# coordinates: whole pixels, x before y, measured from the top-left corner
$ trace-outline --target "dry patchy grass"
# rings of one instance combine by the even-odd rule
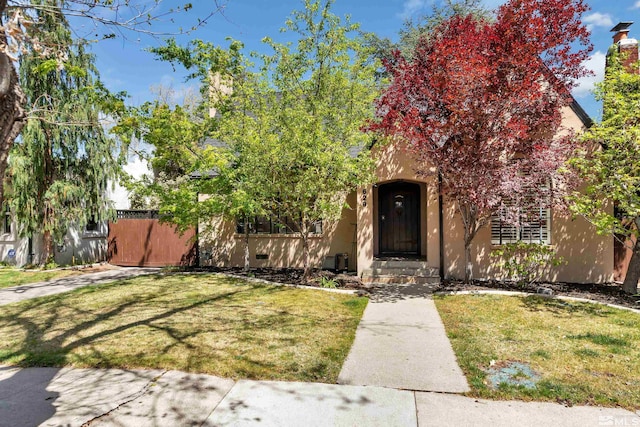
[[[309,290],[254,284],[217,275],[176,275],[148,276],[107,284],[88,287],[69,293],[46,297],[5,306],[0,315],[0,363],[24,366],[59,366],[175,369],[238,378],[334,382],[352,343],[357,325],[367,302],[366,298]]]
[[[473,396],[489,398],[557,401],[568,404],[589,404],[607,406],[620,406],[631,409],[640,409],[640,314],[596,304],[572,302],[536,297],[516,297],[477,295],[435,297],[435,301],[460,364],[470,383]],[[541,377],[535,388],[527,389],[521,386],[502,384],[496,390],[489,386],[486,373],[492,361],[499,365],[509,361],[527,362]]]

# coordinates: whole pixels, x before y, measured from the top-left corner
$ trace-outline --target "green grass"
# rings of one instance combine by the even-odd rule
[[[0,268],[0,289],[10,287],[39,282],[49,281],[54,279],[81,274],[81,271],[71,270],[39,271],[24,271],[12,268]]]
[[[436,296],[435,301],[461,367],[465,373],[472,389],[471,395],[482,398],[557,401],[572,404],[610,406],[620,406],[635,410],[640,409],[640,314],[596,304],[572,302],[534,297],[514,297],[482,295]],[[534,390],[502,383],[495,391],[489,384],[486,372],[492,362],[498,365],[511,361],[528,362],[541,377]]]
[[[235,379],[240,378],[309,381],[334,383],[353,341],[357,326],[368,299],[348,295],[309,290],[255,284],[218,275],[193,275],[177,274],[165,276],[145,276],[119,282],[82,288],[76,291],[5,306],[0,313],[0,363],[24,366],[55,366],[141,368],[171,369],[212,374]]]

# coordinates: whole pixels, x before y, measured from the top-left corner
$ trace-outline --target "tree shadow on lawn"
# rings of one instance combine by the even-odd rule
[[[602,317],[608,317],[613,314],[613,310],[604,305],[595,303],[572,302],[550,297],[530,296],[518,297],[522,302],[523,307],[533,312],[548,312],[557,317],[569,317],[573,315],[578,314]]]
[[[118,333],[124,332],[140,326],[146,326],[150,328],[164,329],[177,345],[189,346],[185,340],[194,334],[181,335],[168,328],[159,327],[153,323],[181,313],[221,300],[230,299],[235,295],[248,291],[241,289],[195,301],[189,304],[165,310],[151,316],[122,324],[73,340],[74,336],[99,324],[119,317],[129,308],[145,302],[151,303],[161,295],[156,294],[148,297],[135,298],[117,305],[106,312],[98,313],[93,317],[93,310],[85,310],[66,304],[65,298],[53,297],[48,297],[31,300],[23,304],[19,311],[6,315],[0,315],[0,320],[20,327],[26,334],[21,346],[10,353],[5,351],[0,353],[1,360],[8,360],[15,356],[25,355],[20,366],[61,366],[65,364],[67,354],[77,348]],[[64,309],[72,311],[81,316],[92,316],[88,320],[78,323],[74,326],[52,337],[46,338],[60,318],[58,313]],[[49,315],[44,322],[36,322],[31,312],[44,307],[48,310]],[[105,285],[101,288],[122,285],[122,281]],[[109,367],[110,363],[105,358],[102,367]],[[92,289],[82,289],[86,292],[92,292]],[[100,353],[91,355],[100,358]]]
[[[268,346],[295,348],[300,340],[295,333],[278,335],[269,341],[260,333],[273,329],[276,325],[281,328],[307,328],[310,324],[343,323],[344,319],[327,319],[312,313],[296,313],[286,305],[264,306],[261,299],[290,289],[239,282],[237,288],[225,289],[215,295],[199,294],[182,294],[176,303],[170,297],[176,290],[170,286],[158,292],[145,292],[119,300],[113,306],[92,308],[78,303],[85,294],[120,286],[124,282],[115,282],[92,288],[85,288],[67,297],[58,295],[25,301],[8,307],[0,313],[0,324],[10,328],[15,333],[0,345],[0,362],[13,362],[23,367],[48,366],[53,368],[36,368],[20,369],[0,366],[0,426],[6,420],[19,420],[9,425],[37,425],[47,420],[56,420],[70,401],[68,395],[60,397],[60,372],[70,372],[77,377],[69,387],[81,397],[71,406],[91,408],[98,412],[117,406],[123,398],[139,392],[140,388],[134,385],[147,384],[156,380],[149,378],[153,371],[90,370],[82,369],[68,371],[57,368],[70,364],[103,368],[130,368],[139,362],[111,355],[97,344],[108,338],[136,333],[136,329],[143,325],[152,333],[161,332],[163,341],[154,350],[161,354],[177,350],[182,352],[188,371],[197,371],[202,361],[201,353],[186,354],[197,345],[201,334],[208,334],[208,338],[232,330],[235,339],[241,342],[243,350],[237,354],[230,354],[236,374],[250,378],[261,372],[274,372],[278,376],[283,369],[290,369],[312,382],[315,378],[326,381],[328,358],[334,344],[330,343],[314,355],[311,362],[294,366],[278,366],[247,349],[262,348],[266,352]],[[116,372],[121,372],[130,382],[132,389],[122,388],[122,395],[104,395],[101,387],[106,386]],[[182,328],[179,323],[189,322],[190,316],[198,316],[199,308],[216,303],[225,309],[223,313],[215,307],[206,312],[216,324],[207,329],[207,319],[193,319],[199,322],[194,328]],[[17,393],[18,385],[35,400],[24,400],[17,396],[9,406],[9,396]],[[144,361],[139,366],[163,369],[162,360],[153,358],[146,366]],[[67,325],[64,320],[72,316],[78,316],[78,320]],[[254,315],[253,306],[260,307],[260,316]],[[35,372],[39,378],[37,382],[28,380]],[[182,388],[199,387],[196,381],[192,385],[183,384]],[[178,324],[171,317],[182,314]],[[148,349],[140,347],[138,355],[143,355]],[[81,347],[82,352],[75,352],[72,359],[69,354]],[[112,343],[118,350],[119,342],[116,338]],[[101,406],[97,409],[91,398],[95,399]],[[178,414],[180,408],[171,409]]]
[[[172,357],[180,357],[184,362],[176,368],[192,372],[208,372],[205,359],[224,357],[226,363],[237,369],[236,374],[223,376],[243,376],[251,378],[277,368],[271,359],[262,357],[261,352],[246,349],[263,349],[267,353],[269,345],[275,345],[279,350],[296,347],[300,341],[300,328],[310,328],[320,323],[342,323],[343,319],[328,319],[309,313],[295,313],[286,307],[261,305],[260,299],[276,293],[289,291],[285,288],[237,282],[243,286],[214,295],[197,294],[193,297],[182,295],[175,304],[165,299],[175,291],[171,286],[159,293],[143,294],[125,300],[103,312],[98,309],[84,308],[73,299],[55,296],[25,301],[17,308],[0,315],[0,322],[18,328],[19,344],[0,346],[0,362],[16,363],[20,366],[64,366],[69,364],[105,368],[138,366],[145,368],[163,368],[167,364],[162,356],[172,351]],[[145,327],[149,334],[160,333],[161,342],[152,350],[143,347],[132,350],[128,349],[119,355],[103,354],[97,344],[113,336],[139,332],[139,327]],[[314,363],[294,370],[308,379],[326,380],[326,365]],[[229,333],[238,344],[238,354],[233,354],[215,341],[216,335]],[[118,286],[123,282],[116,282],[95,288],[84,288],[76,296]],[[76,315],[87,319],[60,327],[65,318]],[[204,347],[195,348],[207,338],[212,352],[203,358]],[[292,333],[268,334],[277,327],[286,331],[291,328]],[[212,317],[211,325],[198,318],[203,313]],[[216,303],[225,309],[208,308],[200,312],[201,307]],[[44,318],[33,314],[43,310],[48,314]],[[76,352],[69,358],[70,353],[81,347],[82,352]],[[253,306],[259,307],[260,315],[256,315]],[[319,348],[320,353],[332,350]],[[118,350],[118,341],[114,340],[114,345]],[[156,354],[146,355],[150,350]],[[200,335],[207,336],[198,341]],[[152,311],[144,313],[148,307]]]

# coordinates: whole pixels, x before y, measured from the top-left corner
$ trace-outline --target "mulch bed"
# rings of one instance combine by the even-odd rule
[[[320,287],[322,278],[335,281],[337,288],[343,289],[364,290],[368,289],[355,274],[337,274],[331,271],[325,270],[312,270],[310,280],[303,280],[303,270],[290,268],[252,268],[247,272],[240,268],[198,268],[197,271],[207,271],[225,273],[247,277],[251,277],[279,283],[290,284],[300,286],[315,286]]]
[[[534,293],[538,293],[541,288],[551,290],[553,295],[557,295],[582,298],[604,303],[619,305],[632,308],[640,309],[640,296],[632,296],[623,292],[620,285],[615,283],[593,284],[561,283],[539,283],[522,287],[512,282],[504,281],[476,281],[466,284],[459,280],[445,280],[434,288],[434,292],[445,292],[487,290],[503,290]],[[252,277],[274,282],[296,285],[319,286],[323,277],[336,283],[336,287],[342,289],[351,289],[367,291],[373,290],[363,284],[358,277],[352,274],[337,274],[331,271],[323,270],[313,270],[309,281],[304,281],[301,269],[255,268],[246,272],[239,268],[199,268],[198,271],[208,271],[226,273],[248,277]]]

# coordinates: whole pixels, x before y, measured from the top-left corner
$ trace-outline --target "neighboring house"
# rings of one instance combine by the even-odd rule
[[[319,268],[344,267],[344,258],[348,258],[348,268],[369,282],[388,282],[409,281],[428,282],[441,278],[464,278],[464,251],[462,223],[453,203],[439,197],[437,180],[416,175],[416,163],[400,143],[374,147],[376,156],[375,183],[348,195],[342,217],[336,224],[319,224],[310,246],[313,266]],[[587,283],[613,281],[614,237],[598,235],[594,227],[582,218],[574,218],[545,209],[537,226],[517,227],[501,224],[497,218],[478,232],[472,244],[474,278],[501,278],[504,274],[495,258],[490,257],[491,251],[502,243],[525,240],[551,245],[567,263],[553,268],[543,280]],[[302,242],[295,234],[287,234],[281,224],[288,219],[257,218],[250,225],[250,262],[252,267],[303,267]],[[244,264],[243,229],[242,225],[216,218],[210,234],[199,234],[199,256],[201,265],[240,267]],[[575,102],[562,111],[564,127],[580,132],[592,123],[584,110]]]
[[[62,245],[54,245],[54,261],[60,265],[77,265],[105,261],[107,248],[106,239],[108,230],[106,222],[89,222],[81,231],[76,227],[70,228],[64,238]],[[25,237],[19,237],[17,225],[9,212],[5,212],[2,221],[0,232],[0,261],[9,265],[22,266],[43,263],[42,235],[37,235],[30,239]]]
[[[54,260],[59,265],[76,265],[107,261],[107,245],[108,225],[107,221],[99,222],[90,221],[81,231],[78,227],[71,227],[68,231],[60,245],[54,245]],[[10,212],[5,212],[0,219],[0,262],[21,267],[30,264],[40,264],[43,260],[42,235],[36,235],[32,239],[19,237],[18,226]],[[108,197],[112,202],[115,209],[129,209],[128,194],[124,188],[116,184],[109,183]],[[145,161],[135,160],[124,167],[125,171],[136,178],[149,171]]]

